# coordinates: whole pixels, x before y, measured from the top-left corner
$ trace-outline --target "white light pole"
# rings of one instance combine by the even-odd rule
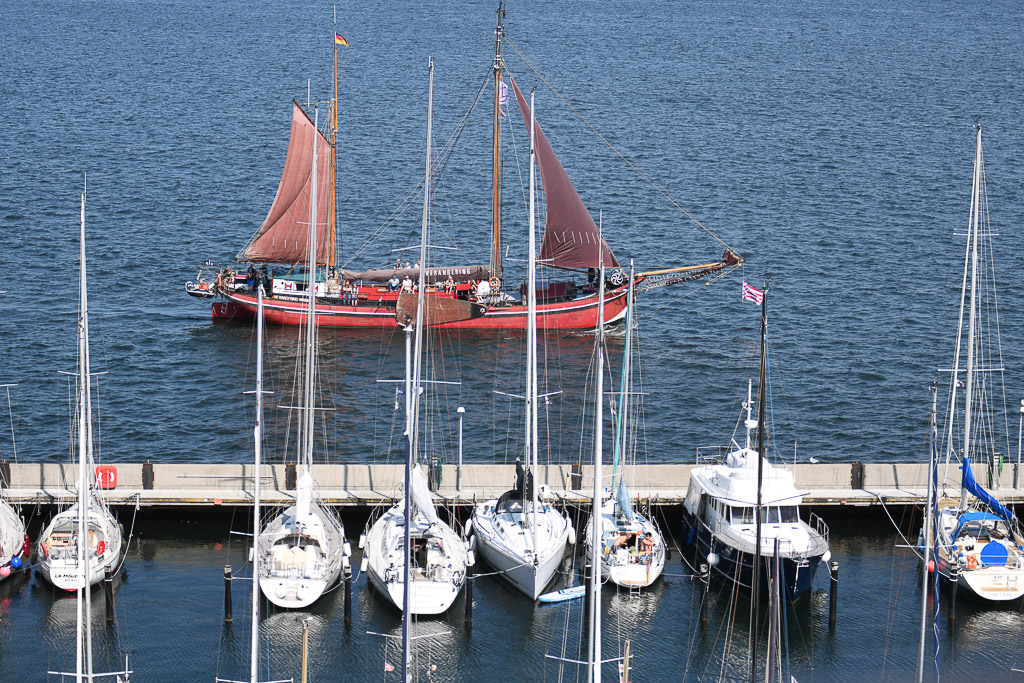
[[[463,416],[465,412],[465,408],[460,405],[457,409],[457,413],[459,417],[459,430],[458,453],[457,475],[456,484],[457,492],[461,493],[462,489],[462,466],[463,444]],[[1024,407],[1022,407],[1022,411],[1024,411]]]

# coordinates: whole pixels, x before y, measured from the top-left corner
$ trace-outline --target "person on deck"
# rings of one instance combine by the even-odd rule
[[[388,281],[388,287],[390,292],[398,291],[401,285],[401,282],[396,273]]]
[[[407,275],[402,281],[401,292],[413,292],[413,283],[411,277]]]
[[[257,271],[254,266],[250,264],[247,270],[247,285],[250,293],[254,292],[257,279]]]
[[[444,283],[444,291],[449,294],[455,290],[455,283],[453,278],[450,273]]]
[[[488,280],[484,279],[477,284],[476,292],[478,301],[484,301],[490,298],[491,292],[491,288]]]

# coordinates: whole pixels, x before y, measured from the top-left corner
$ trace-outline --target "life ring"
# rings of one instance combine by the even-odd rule
[[[46,542],[41,542],[40,547],[43,553],[44,558],[49,558],[49,550]]]
[[[498,277],[491,277],[489,280],[489,284],[492,291],[498,290],[500,288],[501,282]]]
[[[102,556],[105,551],[105,542],[101,539],[96,546],[96,556]]]
[[[978,560],[977,556],[973,555],[968,555],[967,560],[967,569],[972,570],[977,569],[978,565]]]

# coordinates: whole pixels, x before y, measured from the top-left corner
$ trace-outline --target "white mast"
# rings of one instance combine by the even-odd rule
[[[76,656],[76,680],[81,681],[92,681],[91,612],[88,553],[88,512],[90,492],[88,473],[91,433],[89,423],[90,403],[89,380],[87,296],[87,285],[85,243],[85,209],[87,184],[85,180],[81,200],[80,235],[80,282],[79,355],[78,456],[79,460],[78,499],[78,536],[77,553],[82,580],[82,586],[77,593]]]
[[[261,502],[261,465],[263,406],[263,287],[261,283],[258,287],[257,306],[256,408],[256,422],[254,430],[254,501],[253,524],[253,560],[250,679],[252,683],[258,683],[259,645],[258,641],[260,592],[259,585],[261,551],[259,545]]]
[[[433,57],[429,58],[427,139],[426,150],[426,164],[421,232],[415,336],[414,363],[413,373],[412,420],[413,429],[411,433],[413,465],[418,463],[419,408],[422,379],[422,363],[423,327],[426,322],[425,299],[425,289],[426,283],[425,272],[427,236],[429,225],[429,203],[431,180],[431,164],[433,81]]]
[[[315,307],[317,236],[317,180],[318,152],[317,148],[318,118],[318,110],[315,110],[311,179],[310,226],[308,246],[308,276],[307,287],[308,299],[306,325],[306,344],[303,431],[301,442],[302,452],[301,465],[305,475],[311,472],[314,435],[314,389],[316,365],[316,340],[317,330],[315,312]]]
[[[971,448],[971,429],[974,371],[975,331],[977,305],[976,298],[978,255],[979,216],[981,211],[981,180],[982,158],[981,129],[979,125],[978,130],[973,183],[971,235],[969,239],[971,252],[971,277],[966,376],[965,399],[964,434],[963,454],[968,458],[973,455]],[[963,488],[961,492],[960,511],[966,510],[967,492]]]
[[[603,328],[605,271],[603,253],[601,249],[599,273],[599,295],[597,333],[597,373],[596,396],[595,441],[595,462],[592,515],[593,519],[593,537],[590,544],[594,550],[594,554],[590,577],[592,602],[591,607],[590,639],[591,645],[589,656],[591,671],[590,682],[601,683],[601,558],[600,554],[602,531],[602,519],[600,514],[603,435],[603,412],[604,332]]]
[[[538,439],[537,416],[537,337],[535,226],[535,133],[534,92],[531,90],[530,121],[530,195],[528,281],[527,399],[526,413],[527,441],[527,460],[533,482],[532,491],[532,538],[535,569],[539,567],[537,457]]]

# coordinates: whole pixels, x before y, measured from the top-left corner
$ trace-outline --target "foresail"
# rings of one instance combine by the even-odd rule
[[[319,135],[318,177],[332,178],[331,156],[327,151],[331,144],[317,128],[298,103],[293,102],[291,134],[282,177],[274,200],[266,219],[244,249],[237,256],[238,260],[293,264],[308,262],[309,224],[311,194],[313,135]],[[319,192],[317,204],[318,227],[317,240],[317,263],[326,264],[329,258],[329,213],[331,209],[331,192]]]
[[[536,127],[536,160],[539,168],[546,204],[545,233],[541,244],[540,259],[545,264],[568,268],[597,268],[600,264],[600,253],[604,250],[604,266],[609,267],[618,267],[619,263],[605,241],[593,219],[535,119]],[[530,110],[514,80],[510,79],[522,115],[529,133]]]

